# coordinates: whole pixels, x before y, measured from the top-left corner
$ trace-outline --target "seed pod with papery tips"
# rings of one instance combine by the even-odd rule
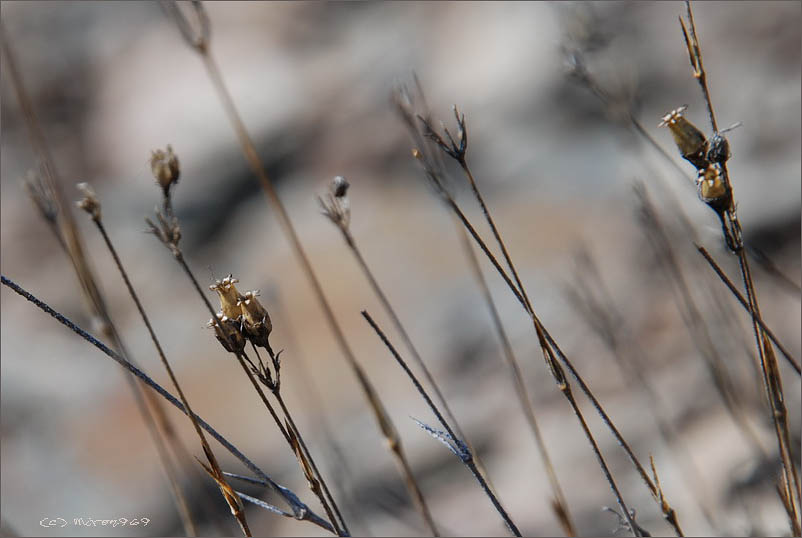
[[[698,171],[697,181],[699,197],[712,208],[719,213],[730,209],[732,202],[731,192],[723,175],[723,169],[719,163],[710,164],[705,168]]]
[[[172,147],[168,143],[166,151],[158,150],[153,151],[150,162],[152,171],[154,177],[162,188],[165,196],[169,196],[169,191],[172,185],[178,182],[180,174],[180,168],[178,158],[174,153]]]
[[[707,156],[708,143],[706,138],[700,130],[686,119],[682,116],[688,106],[683,106],[670,112],[663,117],[660,126],[667,126],[671,132],[677,146],[682,156],[691,163],[698,169],[705,169],[708,163]]]
[[[217,324],[213,318],[208,322],[207,326],[215,329],[215,336],[227,352],[240,353],[246,345],[246,341],[240,330],[240,323],[226,316],[221,311],[216,314]],[[219,328],[215,327],[219,324]]]
[[[235,286],[235,283],[240,282],[230,274],[221,281],[217,280],[213,285],[209,286],[209,289],[217,292],[219,296],[221,305],[221,310],[226,317],[234,320],[238,319],[241,313],[241,309],[237,302],[242,298]]]
[[[272,330],[272,323],[267,311],[261,304],[256,297],[258,296],[258,290],[246,292],[240,299],[238,303],[241,309],[243,331],[254,345],[266,348],[269,348],[268,338]]]

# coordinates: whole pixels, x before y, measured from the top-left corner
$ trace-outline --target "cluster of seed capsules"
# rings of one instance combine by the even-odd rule
[[[683,106],[670,112],[663,117],[660,126],[667,126],[670,130],[681,155],[697,168],[697,177],[696,181],[700,198],[723,218],[723,213],[732,208],[732,194],[724,165],[731,155],[728,141],[721,132],[717,132],[708,140],[701,131],[683,116],[687,106]]]
[[[241,295],[235,286],[239,281],[230,274],[222,280],[218,280],[209,288],[217,292],[220,299],[221,309],[216,315],[217,321],[211,319],[208,324],[209,328],[219,324],[222,330],[216,332],[216,336],[225,349],[233,353],[241,352],[249,340],[254,346],[270,349],[268,338],[272,330],[272,323],[267,311],[256,298],[260,294],[258,290],[249,291]]]

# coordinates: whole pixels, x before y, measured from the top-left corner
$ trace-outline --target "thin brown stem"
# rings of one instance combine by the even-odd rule
[[[752,315],[749,305],[746,300],[720,266],[704,247],[699,245],[695,245],[697,249],[708,263],[719,278],[727,287],[743,307]],[[800,364],[778,339],[771,330],[765,323],[762,318],[755,315],[756,320],[760,327],[774,344],[781,352],[787,361],[798,374],[800,374]]]
[[[564,531],[567,536],[576,536],[576,531],[562,490],[535,416],[534,406],[525,385],[522,372],[483,274],[477,257],[469,238],[464,229],[455,221],[457,231],[461,238],[467,260],[490,313],[494,328],[499,338],[505,358],[509,367],[518,399],[533,435],[554,496],[554,512]]]
[[[16,57],[10,43],[4,26],[0,22],[0,43],[5,61],[3,63],[7,70],[26,124],[32,147],[40,162],[39,192],[29,192],[35,202],[46,202],[53,213],[47,215],[39,208],[60,245],[64,250],[72,264],[91,312],[106,337],[110,338],[119,352],[128,355],[108,313],[105,302],[87,257],[80,232],[62,190],[56,166],[29,95],[17,68]],[[165,437],[177,451],[183,447],[177,437],[171,434],[173,428],[158,401],[145,392],[133,378],[126,376],[126,381],[156,449],[161,464],[167,476],[171,493],[186,533],[195,536],[196,530],[186,497],[178,482],[176,467],[166,449]]]

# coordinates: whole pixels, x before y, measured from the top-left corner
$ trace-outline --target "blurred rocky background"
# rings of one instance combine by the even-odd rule
[[[548,482],[514,393],[486,307],[470,273],[451,219],[410,157],[410,141],[390,102],[391,91],[417,73],[435,116],[449,123],[454,102],[466,113],[469,135],[468,158],[539,314],[646,464],[653,454],[666,493],[689,535],[788,535],[787,520],[775,491],[776,447],[754,364],[754,343],[747,317],[695,251],[679,215],[686,214],[699,240],[735,279],[738,265],[724,249],[716,216],[696,198],[692,167],[677,156],[669,131],[657,127],[663,113],[687,103],[687,118],[709,133],[704,103],[691,74],[678,20],[682,3],[208,3],[214,55],[358,359],[379,389],[396,423],[429,505],[444,535],[500,535],[507,532],[468,472],[444,447],[418,428],[409,416],[434,424],[432,415],[358,312],[367,308],[408,356],[335,228],[320,214],[316,198],[336,174],[350,179],[353,235],[484,461],[500,497],[525,535],[555,535],[561,531],[550,509]],[[183,172],[174,197],[188,259],[205,284],[233,272],[244,290],[258,288],[274,322],[273,348],[283,349],[283,391],[357,535],[419,535],[425,532],[353,378],[258,183],[249,170],[198,56],[189,49],[157,3],[2,2],[2,24],[71,200],[79,198],[75,183],[90,181],[102,202],[105,222],[194,408],[265,470],[318,509],[298,467],[240,370],[204,327],[209,314],[170,255],[146,230],[143,220],[160,200],[148,163],[151,150],[172,144]],[[118,366],[6,288],[2,290],[2,520],[4,529],[23,535],[175,535],[183,532],[158,458]],[[695,4],[697,26],[719,124],[744,123],[730,133],[730,168],[747,243],[760,249],[791,282],[753,263],[765,320],[794,355],[800,357],[800,4],[792,1]],[[22,188],[22,179],[38,165],[5,64],[2,70],[1,271],[86,328],[92,323],[72,268]],[[548,374],[528,320],[490,265],[482,264],[534,399],[538,418],[580,535],[609,534],[619,525],[602,507],[616,504],[573,415]],[[757,443],[750,444],[725,410],[677,306],[678,299],[648,243],[632,184],[643,181],[671,236],[689,284],[743,400]],[[676,445],[662,442],[640,388],[621,374],[614,357],[571,300],[591,279],[587,258],[592,258],[618,312],[626,350],[642,349],[639,361],[700,474],[690,486]],[[89,255],[119,329],[134,356],[156,380],[171,388],[138,316],[93,225],[76,211]],[[582,404],[627,501],[653,536],[670,533],[653,499],[585,400]],[[237,528],[208,478],[183,476],[202,535],[235,535]],[[321,535],[320,529],[247,506],[251,528],[262,535]],[[149,527],[43,529],[39,520],[53,518],[150,518]],[[799,445],[800,377],[781,363],[795,445]],[[481,234],[491,237],[462,177],[455,173],[454,189]],[[672,157],[686,177],[630,127],[629,110]],[[579,59],[610,98],[605,105],[573,72]],[[189,424],[170,409],[170,415],[193,454],[202,454]],[[227,453],[216,449],[226,470],[245,472]],[[249,494],[279,503],[272,494],[244,485]],[[699,502],[712,508],[712,522],[704,519]]]

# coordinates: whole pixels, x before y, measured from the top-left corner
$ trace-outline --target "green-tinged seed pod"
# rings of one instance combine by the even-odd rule
[[[215,336],[227,352],[240,353],[246,345],[246,341],[240,330],[240,326],[238,322],[227,317],[221,311],[216,314],[217,321],[222,329],[215,331]],[[214,319],[210,319],[207,326],[214,329],[216,324]]]
[[[729,209],[732,204],[731,192],[723,176],[723,170],[718,163],[710,164],[705,168],[698,171],[697,181],[699,197],[703,201],[716,211],[720,213]]]
[[[686,119],[682,116],[688,106],[684,106],[671,111],[663,117],[660,126],[667,126],[671,132],[677,146],[682,156],[691,163],[698,169],[705,169],[708,164],[707,155],[708,143],[706,138],[700,130]]]
[[[268,338],[272,330],[272,323],[269,315],[267,311],[256,298],[258,294],[258,290],[246,292],[240,299],[238,303],[241,309],[242,321],[242,325],[246,336],[257,346],[268,348]]]
[[[230,274],[221,281],[217,280],[213,285],[209,286],[209,289],[217,292],[220,299],[222,313],[227,317],[231,319],[238,319],[241,313],[241,309],[237,302],[242,298],[235,286],[235,283],[240,282]]]
[[[165,196],[168,196],[170,188],[173,184],[177,183],[180,175],[180,168],[178,158],[174,153],[171,146],[168,144],[165,151],[159,150],[152,151],[151,161],[150,161],[152,172],[154,177],[162,188]]]

